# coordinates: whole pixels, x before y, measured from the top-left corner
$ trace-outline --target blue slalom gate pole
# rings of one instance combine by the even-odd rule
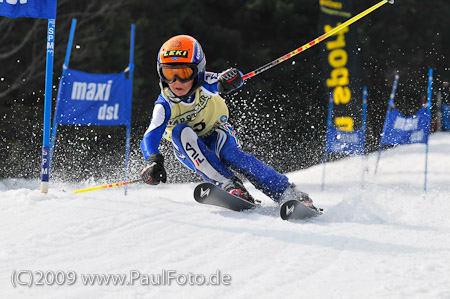
[[[63,65],[63,70],[62,74],[64,77],[69,66],[69,64],[71,53],[73,42],[75,31],[76,29],[77,19],[72,19],[72,20],[69,38],[67,47],[66,52],[65,61]]]
[[[52,100],[52,95],[54,51],[55,31],[55,19],[48,19],[47,40],[46,70],[45,83],[44,110],[43,137],[42,153],[41,174],[41,193],[48,193],[49,177],[49,163],[50,141],[51,118]]]
[[[62,88],[62,83],[66,74],[69,64],[74,36],[76,27],[77,19],[72,19],[70,34],[67,47],[66,52],[65,60],[63,66],[62,75],[59,84],[57,102],[55,108],[55,112],[54,114],[51,140],[50,152],[49,157],[49,169],[51,169],[52,157],[53,157],[54,147],[56,140],[57,126],[58,126],[57,122],[58,108],[59,96],[61,92]]]
[[[394,104],[394,100],[395,94],[398,84],[399,79],[399,75],[397,74],[396,73],[392,90],[390,96],[389,102],[384,124],[383,126],[383,130],[381,135],[380,142],[376,164],[374,174],[378,173],[377,172],[378,164],[381,156],[382,146],[383,148],[382,140],[385,133],[386,127],[387,117],[390,111]]]
[[[322,183],[322,191],[324,191],[325,185],[325,179],[326,165],[328,153],[327,149],[328,133],[331,126],[332,119],[333,101],[333,92],[331,92],[330,95],[329,102],[329,106],[327,124],[327,128],[325,145],[323,161],[324,167],[323,166]]]
[[[129,124],[126,128],[126,151],[125,156],[126,154],[125,163],[125,179],[127,182],[128,178],[129,158],[130,150],[130,126]],[[126,196],[127,194],[127,185],[124,185],[125,190],[124,192]]]
[[[427,113],[429,116],[430,122],[428,128],[428,132],[426,144],[426,156],[425,160],[424,187],[424,192],[426,195],[427,189],[427,176],[428,162],[429,142],[429,137],[431,126],[431,103],[432,89],[433,73],[433,69],[429,68],[428,82],[428,86],[427,107]]]
[[[133,23],[131,26],[130,48],[129,67],[128,66],[129,73],[129,99],[131,103],[132,101],[133,82],[134,60],[134,54],[135,32],[135,26]],[[130,117],[129,124],[127,125],[126,138],[126,145],[125,176],[125,180],[128,180],[129,157],[130,151],[130,142],[131,120],[131,114]],[[127,193],[127,187],[125,184],[125,196]]]

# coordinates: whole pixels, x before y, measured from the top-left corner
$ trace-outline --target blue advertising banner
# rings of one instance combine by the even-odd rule
[[[57,0],[0,0],[0,15],[12,18],[23,17],[35,18],[52,19],[56,19],[56,14]]]
[[[365,147],[365,134],[364,130],[344,131],[338,129],[334,126],[331,126],[328,130],[326,138],[326,146],[325,151],[329,153],[354,154],[363,155]]]
[[[131,81],[125,77],[125,73],[113,74],[91,74],[71,69],[67,69],[66,75],[61,79],[60,86],[55,113],[55,121],[57,124],[70,125],[99,125],[103,126],[124,125],[130,126],[131,114]]]
[[[407,117],[398,112],[395,108],[388,112],[386,116],[384,132],[381,138],[381,145],[397,145],[419,143],[427,143],[429,134],[430,120],[430,116],[427,112],[427,108],[422,108],[414,115]]]

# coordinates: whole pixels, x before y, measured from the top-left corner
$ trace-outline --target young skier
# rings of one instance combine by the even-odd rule
[[[176,158],[187,167],[201,175],[205,181],[213,183],[230,193],[252,202],[255,201],[234,172],[241,173],[258,189],[278,203],[292,199],[297,199],[314,208],[308,195],[298,190],[288,179],[250,154],[243,152],[234,131],[228,122],[229,112],[224,100],[219,94],[228,94],[243,85],[242,73],[235,68],[231,68],[219,74],[205,71],[206,59],[201,46],[192,36],[180,35],[170,38],[161,46],[157,59],[157,69],[160,79],[161,93],[155,103],[150,125],[145,133],[140,146],[147,164],[141,174],[145,183],[153,185],[166,182],[167,175],[164,166],[164,158],[158,150],[162,137],[172,142]]]

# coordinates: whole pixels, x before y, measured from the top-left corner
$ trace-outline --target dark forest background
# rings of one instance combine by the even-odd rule
[[[225,1],[203,0],[192,1],[170,0],[163,1],[145,0],[59,0],[56,24],[56,39],[53,98],[55,99],[65,54],[72,17],[78,20],[70,64],[71,68],[93,73],[119,73],[128,66],[130,30],[131,23],[136,25],[135,63],[133,98],[130,178],[138,177],[144,162],[138,146],[150,120],[154,102],[159,94],[158,79],[156,71],[156,56],[161,44],[173,35],[188,34],[198,39],[206,54],[208,70],[219,72],[233,66],[247,73],[295,49],[318,36],[319,16],[319,0],[273,0]],[[324,84],[325,76],[321,69],[321,49],[318,45],[251,79],[236,93],[225,97],[230,107],[230,120],[243,143],[244,148],[282,173],[297,170],[322,162],[328,102]],[[434,95],[443,80],[449,78],[450,56],[450,2],[446,0],[421,1],[415,0],[397,0],[395,5],[385,5],[352,25],[357,27],[363,71],[363,82],[368,88],[368,116],[367,151],[375,151],[377,147],[395,71],[400,73],[400,82],[396,98],[397,108],[406,115],[414,113],[421,105],[421,97],[427,92],[427,71],[430,66],[435,70]],[[46,20],[21,18],[16,19],[0,18],[0,177],[40,178],[44,92]],[[123,179],[125,147],[125,127],[108,127],[60,126],[50,180],[86,180],[107,181]],[[170,145],[164,142],[162,146],[171,182],[193,180],[194,174],[185,172],[172,156]],[[371,0],[353,1],[353,13],[358,13],[377,3]]]

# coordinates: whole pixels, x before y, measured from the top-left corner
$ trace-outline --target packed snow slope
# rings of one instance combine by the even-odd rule
[[[262,209],[239,213],[196,203],[192,195],[195,184],[149,186],[142,184],[129,185],[127,197],[121,187],[74,194],[73,190],[90,187],[85,183],[57,184],[51,182],[49,194],[40,194],[38,181],[8,179],[0,181],[0,298],[7,298],[450,298],[450,134],[440,133],[431,136],[428,160],[427,194],[424,194],[425,144],[409,145],[383,151],[376,176],[374,173],[376,153],[369,155],[366,162],[359,156],[326,164],[325,191],[321,190],[323,165],[288,174],[289,179],[311,196],[317,206],[324,208],[322,217],[306,221],[284,221],[279,218],[277,205],[246,182],[249,190],[262,201]],[[85,282],[93,274],[136,275],[132,283],[128,280],[120,285]],[[170,275],[170,285],[160,277]],[[58,286],[52,276],[57,275]]]

